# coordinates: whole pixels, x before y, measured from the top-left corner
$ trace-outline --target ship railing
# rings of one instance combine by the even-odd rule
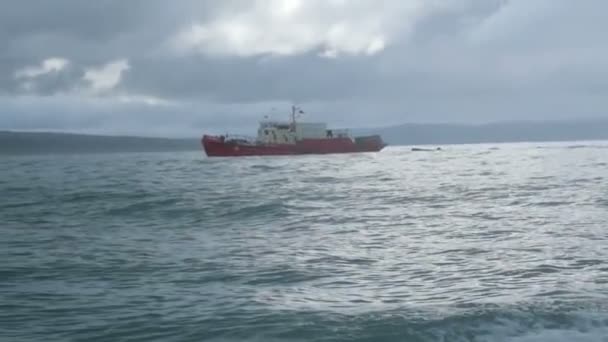
[[[262,121],[260,122],[260,126],[265,127],[270,127],[280,125],[288,125],[292,123],[284,121],[269,120],[265,120],[267,121]]]
[[[257,138],[251,136],[234,134],[226,134],[225,136],[225,140],[228,141],[236,141],[251,144],[257,144]]]
[[[327,137],[330,138],[352,138],[352,135],[349,129],[328,129],[327,132]]]

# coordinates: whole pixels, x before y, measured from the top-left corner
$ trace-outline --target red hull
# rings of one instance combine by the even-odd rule
[[[215,136],[204,135],[202,139],[202,144],[207,156],[212,157],[262,156],[267,155],[289,155],[312,154],[346,153],[369,152],[376,152],[382,150],[386,145],[379,136],[358,137],[354,141],[349,138],[315,139],[306,139],[299,141],[295,144],[258,145],[226,141],[221,137]]]

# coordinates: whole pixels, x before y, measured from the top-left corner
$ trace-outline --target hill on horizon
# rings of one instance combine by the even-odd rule
[[[364,129],[352,130],[353,134],[380,134],[390,145],[444,144],[504,143],[517,142],[562,141],[587,140],[599,140],[608,139],[608,119],[587,119],[583,120],[537,121],[510,121],[479,124],[417,124],[413,123],[372,129]]]
[[[0,131],[0,154],[32,154],[95,153],[130,152],[156,152],[189,151],[200,150],[200,144],[198,139],[180,139],[153,137],[119,136],[50,132]]]

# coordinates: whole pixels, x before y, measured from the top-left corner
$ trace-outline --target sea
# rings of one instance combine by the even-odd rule
[[[519,341],[608,341],[608,142],[589,142],[498,144],[441,146],[441,151],[412,151],[410,147],[391,146],[378,153],[274,157],[208,158],[201,152],[0,156],[0,341]]]

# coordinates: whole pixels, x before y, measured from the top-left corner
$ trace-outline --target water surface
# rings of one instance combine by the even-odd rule
[[[440,152],[413,152],[404,147],[391,147],[379,153],[349,155],[207,159],[200,153],[145,153],[0,157],[0,217],[2,237],[0,244],[0,341],[577,341],[608,341],[608,143],[589,143],[471,145],[447,146]]]

